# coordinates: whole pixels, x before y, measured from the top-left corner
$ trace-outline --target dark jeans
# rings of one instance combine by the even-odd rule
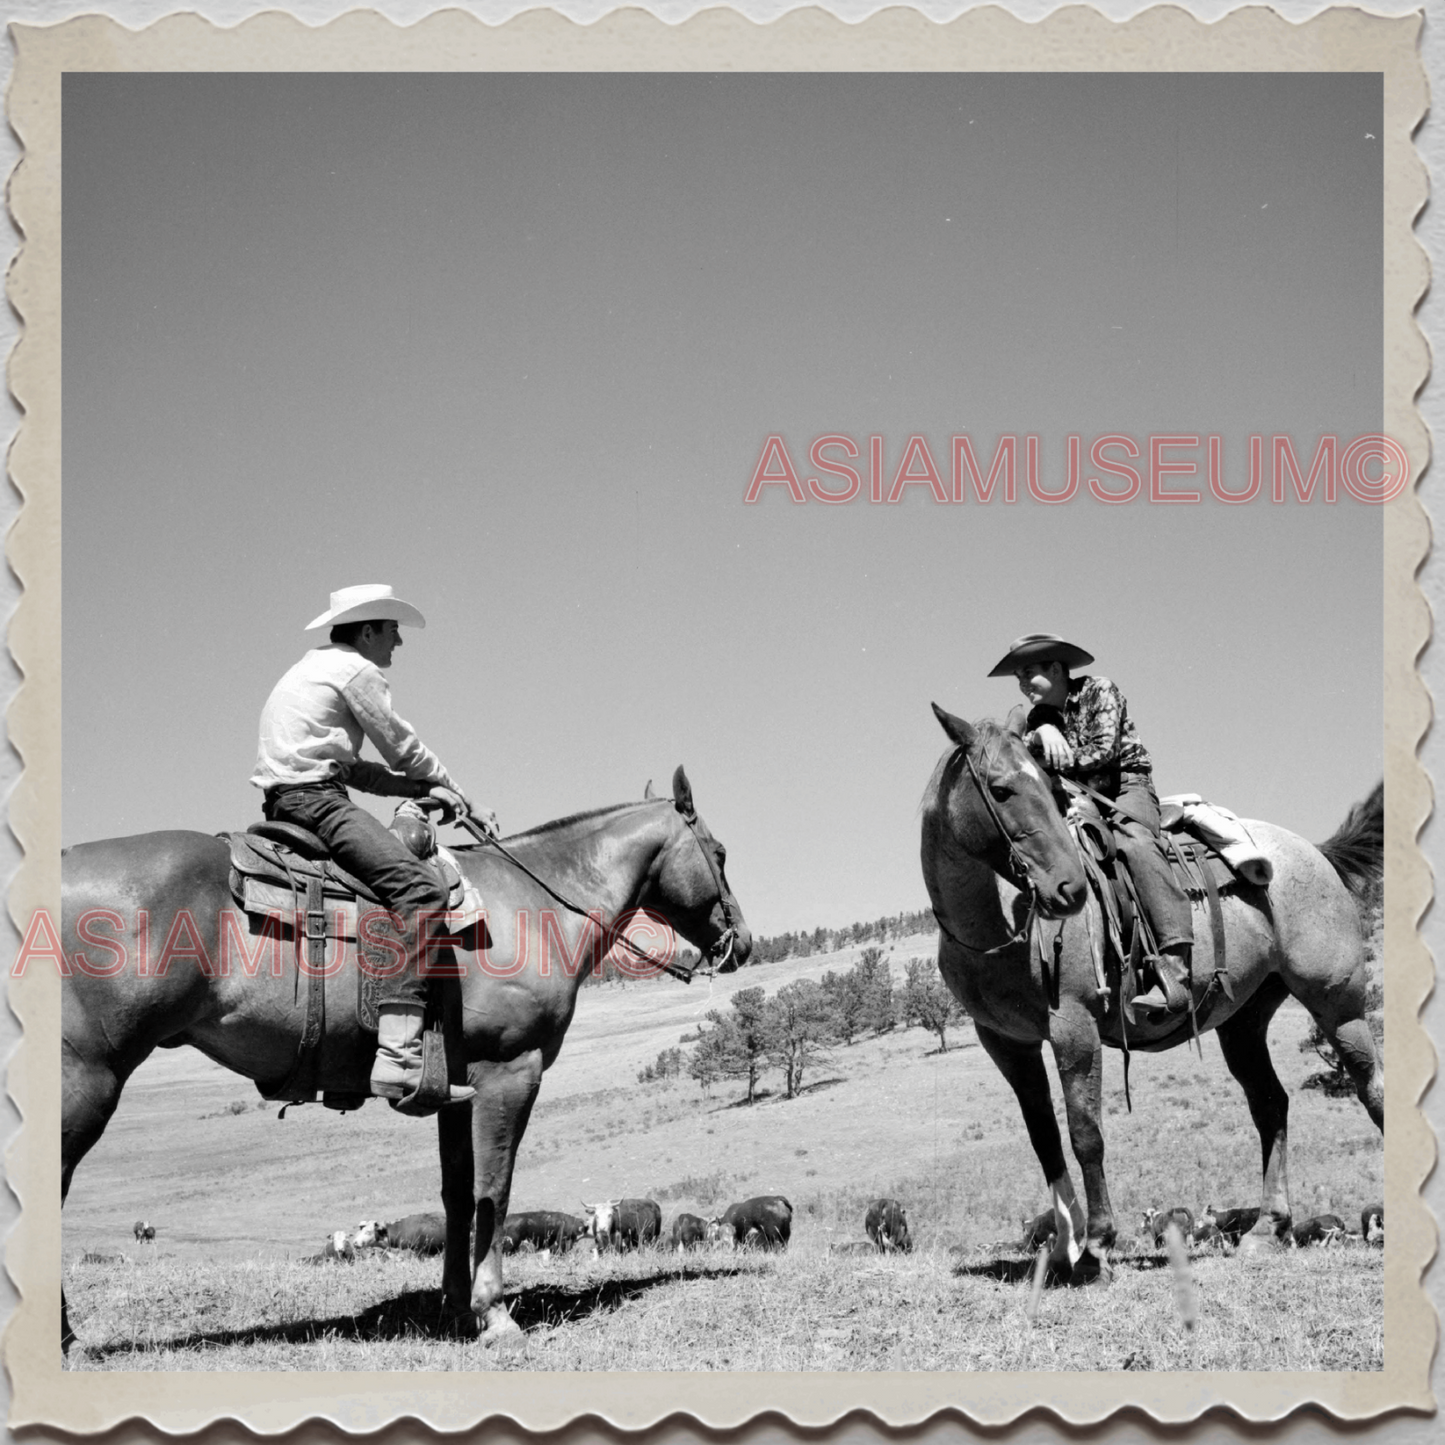
[[[446,908],[447,892],[433,871],[414,856],[400,839],[350,798],[344,785],[338,782],[294,787],[267,793],[262,809],[267,819],[295,824],[319,835],[340,867],[371,887],[386,907],[401,917],[406,929],[406,964],[397,975],[381,980],[381,1003],[424,1004],[427,985],[420,969],[423,941],[418,933],[416,915],[420,911],[440,912]]]
[[[1193,944],[1191,907],[1162,852],[1158,838],[1160,819],[1158,798],[1148,774],[1123,774],[1117,799],[1137,821],[1114,820],[1115,845],[1125,856],[1143,909],[1153,929],[1160,951],[1174,949]]]

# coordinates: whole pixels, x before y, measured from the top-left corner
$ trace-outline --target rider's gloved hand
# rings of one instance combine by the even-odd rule
[[[1038,744],[1033,750],[1039,753],[1048,767],[1056,772],[1070,768],[1073,763],[1073,750],[1060,731],[1053,724],[1043,723],[1035,730],[1033,736]]]
[[[494,838],[501,836],[496,815],[492,809],[483,807],[471,810],[471,816],[487,835]]]

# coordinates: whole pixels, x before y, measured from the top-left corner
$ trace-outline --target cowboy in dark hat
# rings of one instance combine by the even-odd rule
[[[1160,813],[1149,754],[1141,743],[1121,691],[1104,676],[1071,676],[1071,669],[1093,663],[1091,654],[1056,635],[1039,633],[1018,638],[988,675],[1014,677],[1028,702],[1010,714],[1010,725],[1020,730],[1028,747],[1054,772],[1092,790],[1113,804],[1112,824],[1118,848],[1127,861],[1142,906],[1153,929],[1159,953],[1154,962],[1158,985],[1134,999],[1134,1008],[1172,1015],[1188,1008],[1189,957],[1193,938],[1190,905],[1159,848]]]

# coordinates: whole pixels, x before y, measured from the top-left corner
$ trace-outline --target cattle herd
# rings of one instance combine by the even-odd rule
[[[792,1236],[793,1206],[783,1195],[763,1195],[729,1205],[722,1213],[709,1219],[690,1213],[678,1213],[664,1237],[662,1209],[654,1200],[625,1198],[584,1205],[585,1217],[554,1211],[531,1211],[507,1215],[503,1225],[500,1248],[505,1255],[529,1250],[543,1256],[567,1252],[584,1236],[590,1240],[593,1257],[661,1245],[665,1236],[668,1250],[679,1253],[723,1243],[733,1249],[786,1250]],[[395,1250],[434,1256],[445,1249],[445,1216],[439,1213],[414,1214],[390,1223],[363,1220],[353,1233],[338,1229],[329,1236],[322,1250],[304,1261],[311,1264],[351,1263],[369,1252]],[[836,1252],[894,1253],[913,1249],[905,1208],[897,1200],[881,1199],[870,1205],[863,1221],[867,1239],[832,1247]]]
[[[545,1256],[569,1251],[583,1237],[590,1239],[593,1256],[660,1245],[664,1238],[661,1207],[653,1200],[625,1198],[584,1205],[585,1217],[554,1211],[527,1211],[506,1216],[500,1245],[504,1255],[530,1251]],[[732,1205],[710,1219],[686,1212],[676,1215],[666,1236],[668,1250],[680,1253],[722,1243],[734,1249],[786,1250],[792,1234],[793,1206],[781,1195],[762,1195]],[[338,1229],[329,1235],[321,1251],[304,1259],[309,1264],[350,1263],[372,1251],[404,1251],[425,1256],[442,1254],[445,1247],[445,1216],[422,1212],[390,1222],[362,1221],[353,1233]],[[1151,1245],[1160,1246],[1171,1223],[1188,1246],[1232,1250],[1259,1220],[1258,1207],[1219,1209],[1210,1204],[1198,1217],[1187,1206],[1143,1211],[1139,1236]],[[1377,1203],[1361,1210],[1359,1232],[1350,1231],[1339,1215],[1323,1211],[1291,1226],[1282,1239],[1290,1247],[1384,1243],[1384,1207]],[[834,1254],[884,1254],[912,1251],[913,1243],[904,1205],[893,1199],[876,1199],[863,1217],[866,1238],[829,1245]],[[1058,1228],[1052,1207],[1022,1221],[1022,1239],[1008,1242],[1008,1248],[1032,1253],[1053,1243]],[[155,1242],[155,1227],[138,1220],[133,1229],[137,1243]],[[105,1262],[113,1257],[87,1254],[84,1262]]]
[[[1258,1224],[1259,1207],[1218,1209],[1211,1204],[1197,1218],[1186,1205],[1166,1210],[1144,1210],[1141,1219],[1140,1236],[1154,1246],[1162,1245],[1168,1227],[1173,1224],[1187,1246],[1231,1250]],[[1282,1239],[1290,1247],[1352,1243],[1384,1247],[1384,1207],[1376,1203],[1361,1210],[1359,1233],[1351,1232],[1339,1215],[1324,1211],[1291,1226]],[[1058,1230],[1053,1209],[1047,1209],[1031,1219],[1023,1219],[1023,1237],[1015,1247],[1031,1253],[1052,1243]]]

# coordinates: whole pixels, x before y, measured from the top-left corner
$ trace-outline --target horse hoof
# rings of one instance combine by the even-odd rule
[[[1113,1269],[1106,1256],[1096,1253],[1090,1249],[1086,1249],[1074,1266],[1068,1283],[1073,1287],[1106,1286],[1112,1284],[1114,1275]]]
[[[1243,1259],[1261,1258],[1274,1255],[1280,1252],[1284,1247],[1279,1239],[1272,1233],[1248,1233],[1240,1238],[1236,1251],[1236,1257]]]
[[[515,1346],[525,1342],[525,1334],[506,1310],[494,1308],[488,1311],[484,1326],[481,1331],[480,1340],[486,1346]]]

